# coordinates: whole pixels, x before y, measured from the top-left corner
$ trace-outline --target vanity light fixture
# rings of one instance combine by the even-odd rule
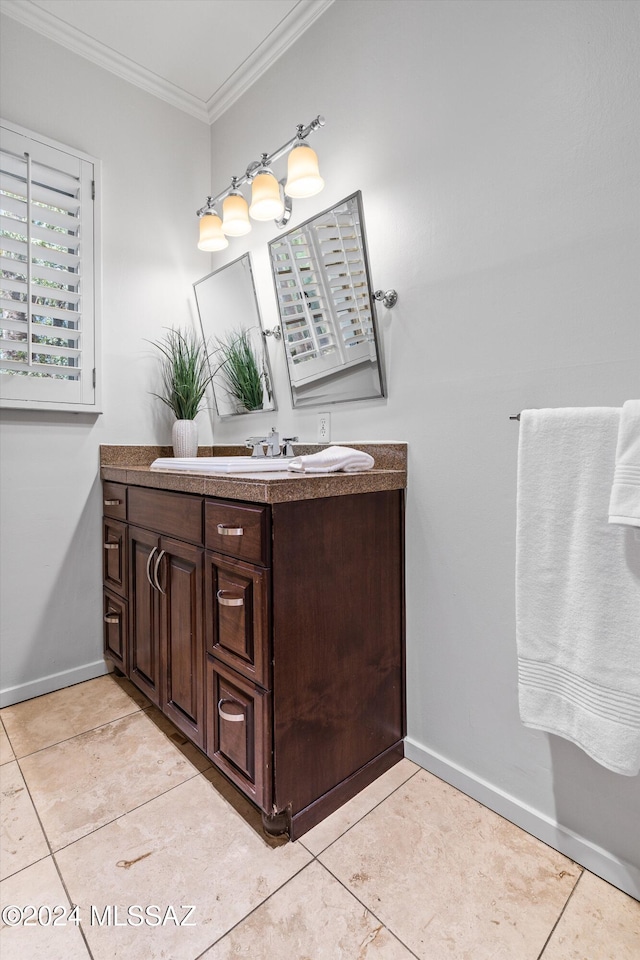
[[[278,227],[282,228],[286,226],[292,214],[292,198],[307,198],[315,195],[323,189],[325,183],[319,172],[317,154],[307,145],[306,140],[310,133],[325,125],[325,118],[319,115],[306,126],[298,125],[296,135],[272,154],[263,153],[260,160],[249,164],[243,177],[232,177],[230,186],[214,197],[207,197],[205,205],[196,212],[200,222],[200,233],[198,248],[205,251],[220,251],[228,246],[227,236],[243,236],[251,230],[250,218],[259,221],[274,220]],[[271,164],[289,151],[287,178],[279,181],[271,169]],[[250,207],[239,188],[249,182],[252,186]],[[222,221],[215,207],[222,202]]]

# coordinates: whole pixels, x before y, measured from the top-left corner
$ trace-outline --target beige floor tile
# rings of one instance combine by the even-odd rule
[[[2,923],[0,930],[0,955],[3,960],[88,960],[89,955],[78,926],[67,921],[71,908],[52,859],[48,857],[0,883],[0,900],[4,908],[9,905],[60,908],[52,916],[56,923],[49,923],[46,911],[40,914],[40,922],[32,925],[34,917],[27,913],[30,924],[13,926]]]
[[[640,957],[640,903],[594,875],[584,872],[542,956],[542,960],[636,960]]]
[[[3,766],[0,777],[0,875],[3,879],[49,855],[49,848],[41,828],[18,764],[16,760]]]
[[[311,858],[301,845],[288,843],[274,848],[267,844],[201,775],[62,850],[56,857],[70,895],[86,910],[93,906],[118,905],[122,919],[131,905],[159,905],[163,917],[168,906],[174,907],[180,920],[186,913],[182,905],[196,906],[189,926],[178,926],[170,922],[154,927],[149,925],[109,927],[96,924],[84,929],[95,960],[151,960],[192,960],[307,864]]]
[[[49,855],[49,848],[46,841],[17,762],[4,764],[0,776],[0,824],[0,875],[3,879]]]
[[[3,725],[0,721],[0,766],[15,759],[15,756]]]
[[[60,742],[137,711],[149,702],[129,682],[116,680],[110,674],[1,709],[0,714],[16,756],[20,758],[39,750]]]
[[[198,770],[167,738],[143,710],[26,757],[19,762],[47,836],[54,850],[68,844],[197,774]]]
[[[302,837],[301,842],[313,853],[317,855],[405,782],[420,769],[414,762],[404,758],[362,791]]]
[[[581,871],[572,862],[425,771],[419,772],[324,852],[318,858],[420,958],[432,960],[536,960]]]
[[[316,862],[308,866],[202,956],[204,960],[296,960],[407,960],[412,960],[412,954],[367,910]]]

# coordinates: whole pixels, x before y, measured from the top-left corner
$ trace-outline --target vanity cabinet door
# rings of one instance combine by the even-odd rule
[[[105,656],[111,659],[125,675],[128,671],[128,605],[126,601],[106,589],[104,593],[103,614],[104,649]]]
[[[160,538],[153,533],[136,528],[129,529],[130,585],[129,675],[131,679],[154,704],[160,705],[160,669],[159,592],[153,581],[160,548]]]
[[[270,575],[269,570],[232,560],[207,552],[205,593],[206,601],[206,647],[208,652],[249,679],[266,688],[270,687],[270,672],[269,639],[270,621],[268,604]]]
[[[204,742],[204,675],[203,600],[202,578],[203,574],[203,550],[189,544],[161,538],[158,567],[154,564],[156,586],[159,590],[160,616],[160,645],[162,688],[162,707],[168,718],[200,748]]]
[[[272,804],[271,775],[271,695],[207,656],[206,673],[207,755],[219,769],[265,812],[270,812]]]
[[[105,517],[103,521],[103,578],[105,586],[117,593],[126,599],[128,592],[127,553],[127,527],[125,523]]]

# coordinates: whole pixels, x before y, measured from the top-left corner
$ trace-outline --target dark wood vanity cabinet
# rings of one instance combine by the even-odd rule
[[[299,837],[403,756],[404,717],[403,592],[403,490],[396,490],[267,504],[250,503],[123,485],[127,521],[118,519],[125,531],[105,525],[106,536],[122,545],[125,573],[115,571],[113,550],[105,551],[105,653],[163,711],[262,812],[266,829]],[[105,482],[105,500],[118,499],[108,487]]]

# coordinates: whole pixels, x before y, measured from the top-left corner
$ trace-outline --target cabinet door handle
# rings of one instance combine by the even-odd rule
[[[147,560],[146,571],[147,579],[153,589],[158,589],[151,579],[150,570],[151,562],[154,554],[156,553],[157,549],[155,546],[150,552]]]
[[[241,527],[235,527],[219,523],[217,526],[217,531],[219,535],[230,536],[242,536],[245,530]]]
[[[110,611],[104,615],[104,622],[110,624],[118,624],[120,621],[120,615],[114,611]]]
[[[246,718],[244,713],[230,713],[224,710],[222,704],[227,703],[233,704],[236,706],[241,706],[232,700],[220,699],[218,703],[218,711],[221,718],[230,722],[244,722]]]
[[[224,595],[226,591],[218,590],[216,594],[217,600],[220,605],[227,606],[244,606],[244,599],[241,597],[228,597]]]
[[[165,591],[161,586],[158,577],[159,570],[159,566],[162,560],[165,555],[165,551],[163,549],[159,554],[155,562],[153,576],[154,585],[161,594],[166,595]]]
[[[118,550],[120,546],[119,542],[105,542],[104,545],[104,549],[107,550]]]
[[[122,504],[122,501],[118,499],[105,499],[103,502],[105,507],[106,506],[118,506]]]

